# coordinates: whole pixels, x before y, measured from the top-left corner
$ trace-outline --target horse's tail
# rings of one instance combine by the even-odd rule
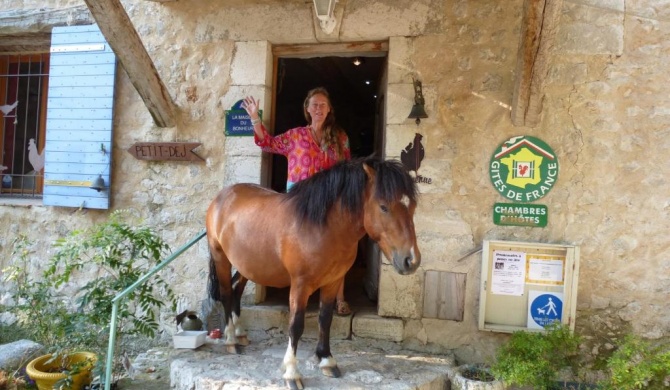
[[[216,301],[221,301],[220,294],[219,282],[213,257],[210,252],[209,275],[209,292],[210,298]]]
[[[216,301],[221,301],[220,294],[219,282],[214,261],[213,257],[210,252],[209,275],[209,294],[212,299]],[[240,275],[238,271],[235,272],[231,279],[231,285],[233,286],[239,281]]]

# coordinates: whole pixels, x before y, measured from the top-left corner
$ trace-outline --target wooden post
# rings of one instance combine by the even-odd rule
[[[550,54],[558,27],[563,0],[526,0],[524,4],[524,11],[516,69],[516,77],[512,105],[511,119],[514,125],[533,127],[539,123],[542,110],[542,103],[547,74],[549,70]]]

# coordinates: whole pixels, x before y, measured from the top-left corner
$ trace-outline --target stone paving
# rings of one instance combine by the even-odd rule
[[[133,364],[137,374],[133,380],[127,378],[120,381],[119,388],[151,390],[166,389],[189,390],[286,389],[280,368],[287,345],[287,337],[280,333],[251,331],[249,335],[250,345],[240,348],[240,354],[229,354],[221,343],[208,338],[206,344],[194,350],[187,349],[157,348],[135,357]],[[391,390],[412,389],[433,390],[450,388],[449,379],[455,372],[455,362],[452,355],[433,355],[404,350],[397,343],[351,337],[351,340],[331,340],[331,349],[342,373],[341,378],[329,378],[322,375],[313,356],[316,344],[314,339],[302,340],[298,349],[299,369],[303,376],[304,389],[386,389]]]

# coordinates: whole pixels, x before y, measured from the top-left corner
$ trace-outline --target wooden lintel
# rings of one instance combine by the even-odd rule
[[[321,56],[325,54],[332,55],[354,56],[364,54],[368,56],[384,56],[388,51],[388,42],[349,42],[347,43],[311,44],[275,46],[272,50],[274,56],[287,56],[303,58]]]
[[[525,0],[520,42],[515,73],[516,77],[513,96],[511,117],[514,125],[533,127],[539,124],[542,108],[543,95],[550,64],[550,53],[558,28],[563,0]]]
[[[23,54],[30,53],[44,53],[49,51],[51,39],[50,33],[29,33],[21,34],[3,35],[0,39],[0,53],[6,54],[13,53],[19,53]]]
[[[119,0],[84,0],[100,29],[126,71],[129,77],[151,114],[157,126],[162,127],[173,127],[175,123],[174,115],[176,107],[158,73],[130,19]]]

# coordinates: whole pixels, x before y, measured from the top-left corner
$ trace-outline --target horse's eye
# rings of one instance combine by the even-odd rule
[[[389,210],[387,206],[385,205],[380,205],[380,209],[383,211],[381,212],[388,213]]]

